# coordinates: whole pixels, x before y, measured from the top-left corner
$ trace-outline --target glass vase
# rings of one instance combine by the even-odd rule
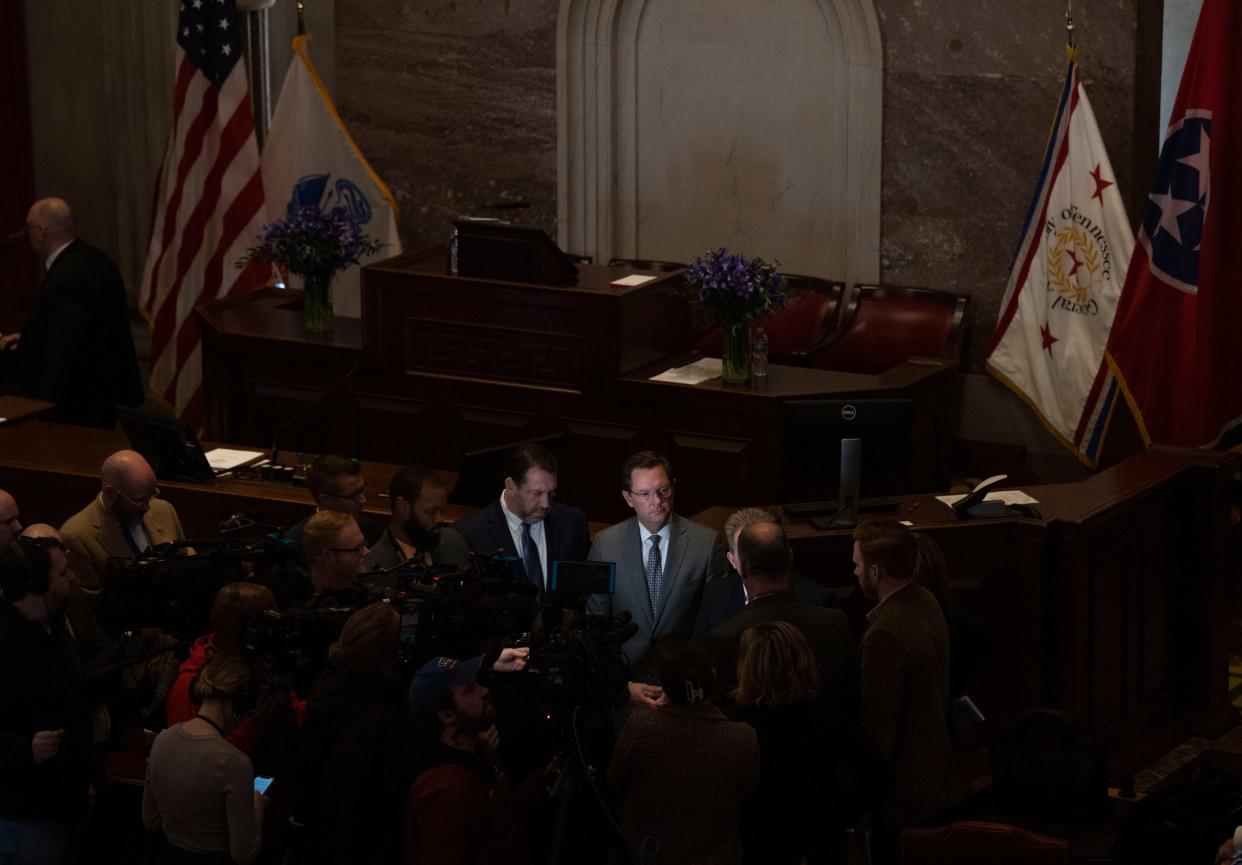
[[[749,322],[736,322],[734,323],[722,323],[722,384],[731,387],[740,387],[749,385],[751,378],[751,351]]]
[[[309,333],[323,333],[332,332],[334,325],[334,319],[331,295],[331,283],[334,276],[334,272],[318,272],[304,275],[303,320],[304,330]]]

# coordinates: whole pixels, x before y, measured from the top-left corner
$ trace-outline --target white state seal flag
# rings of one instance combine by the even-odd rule
[[[1094,467],[1117,394],[1117,384],[1103,355],[1135,241],[1111,167],[1081,80],[1077,63],[1071,60],[1042,168],[1002,303],[998,323],[988,354],[987,370],[1029,403],[1050,431],[1085,463]]]
[[[368,163],[342,121],[307,52],[308,35],[298,35],[293,42],[294,55],[284,81],[261,158],[269,222],[293,213],[307,206],[318,206],[326,212],[341,206],[351,213],[366,233],[386,244],[378,253],[361,261],[365,263],[401,254],[397,230],[397,208],[391,192]],[[355,318],[361,316],[360,267],[351,267],[337,274],[333,282],[334,314]]]

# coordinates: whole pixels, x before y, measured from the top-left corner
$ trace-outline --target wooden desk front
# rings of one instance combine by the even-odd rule
[[[1239,722],[1228,696],[1228,617],[1238,565],[1231,547],[1230,483],[1242,460],[1235,454],[1154,448],[1077,483],[1025,488],[1039,501],[1040,519],[954,520],[951,510],[930,496],[907,497],[898,513],[883,515],[912,522],[937,540],[946,555],[954,598],[985,622],[992,648],[970,692],[995,729],[1005,727],[1027,709],[1051,706],[1069,711],[1106,747],[1114,773],[1130,774],[1191,735],[1218,735]],[[839,590],[861,636],[868,603],[853,594],[852,541],[848,531],[820,532],[804,522],[786,521],[798,571]],[[713,508],[695,517],[708,525],[722,526],[730,508]]]
[[[678,468],[678,508],[687,513],[720,502],[823,497],[831,490],[787,493],[788,483],[804,475],[786,443],[783,415],[788,402],[810,397],[910,399],[914,408],[902,448],[889,463],[889,488],[934,490],[946,487],[956,365],[952,362],[908,363],[877,377],[773,365],[766,389],[724,389],[716,381],[693,387],[649,381],[651,375],[688,357],[689,315],[686,305],[664,291],[660,281],[636,288],[616,289],[610,283],[627,269],[584,267],[579,286],[540,286],[450,276],[439,251],[391,260],[363,271],[363,323],[338,319],[337,331],[325,340],[301,335],[298,293],[269,291],[218,302],[200,309],[210,438],[270,447],[274,429],[351,372],[347,381],[281,435],[281,445],[319,452],[330,451],[396,463],[419,462],[461,468],[465,453],[549,436],[561,462],[560,497],[601,519],[617,520],[628,514],[618,493],[617,470],[628,455],[646,447],[667,454]]]

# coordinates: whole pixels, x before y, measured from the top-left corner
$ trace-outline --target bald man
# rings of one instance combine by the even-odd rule
[[[22,532],[23,528],[17,503],[10,493],[0,489],[0,546],[6,545],[16,539]]]
[[[78,239],[70,206],[60,198],[37,200],[27,215],[26,230],[30,244],[47,271],[20,338],[10,335],[0,338],[0,348],[17,348],[18,391],[26,396],[56,403],[51,419],[70,424],[114,428],[117,405],[141,405],[144,395],[130,328],[126,290],[119,271],[108,255]]]
[[[69,548],[69,560],[76,577],[77,590],[93,601],[102,592],[106,560],[111,557],[132,558],[154,545],[184,538],[184,532],[173,505],[158,498],[155,474],[145,459],[133,450],[123,450],[110,455],[101,466],[101,491],[89,505],[67,520],[61,528],[62,537]]]

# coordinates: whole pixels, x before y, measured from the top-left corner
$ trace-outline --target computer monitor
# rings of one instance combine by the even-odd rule
[[[907,481],[909,441],[914,404],[908,399],[818,399],[790,400],[783,404],[783,445],[786,455],[784,463],[791,468],[782,480],[786,501],[837,500],[843,492],[863,497],[888,496],[910,492]],[[860,473],[842,478],[843,447],[848,455],[861,451],[857,460],[846,460],[844,464],[857,466]],[[858,444],[842,445],[846,440],[859,440]]]
[[[458,275],[464,276],[544,284],[574,283],[578,277],[578,269],[573,260],[563,253],[552,239],[541,229],[498,222],[486,222],[456,219]]]
[[[118,417],[133,449],[145,457],[158,478],[168,480],[206,480],[215,477],[192,427],[186,422],[178,418],[141,409],[118,407]]]

